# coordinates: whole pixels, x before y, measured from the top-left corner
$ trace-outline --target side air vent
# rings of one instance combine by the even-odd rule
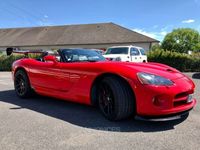
[[[171,72],[175,72],[173,70],[168,68],[166,71]]]

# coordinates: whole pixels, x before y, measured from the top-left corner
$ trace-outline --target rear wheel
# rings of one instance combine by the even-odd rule
[[[98,88],[98,97],[99,107],[101,111],[106,118],[110,120],[119,120],[124,119],[128,117],[134,113],[135,107],[135,101],[134,96],[131,90],[127,84],[121,79],[117,77],[114,76],[104,77],[100,84]]]
[[[23,70],[19,70],[15,73],[14,80],[14,85],[16,93],[19,97],[24,98],[30,97],[32,95],[32,91],[28,77],[25,71]]]

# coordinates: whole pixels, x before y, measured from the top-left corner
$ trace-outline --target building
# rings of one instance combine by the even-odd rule
[[[74,25],[54,26],[38,27],[22,28],[18,28],[0,29],[0,50],[4,50],[7,48],[12,47],[22,49],[50,49],[69,48],[73,48],[77,47],[82,48],[97,48],[104,49],[111,46],[124,45],[133,45],[137,46],[142,47],[147,50],[154,44],[159,42],[158,40],[154,39],[128,29],[116,24],[112,23],[100,23],[98,24],[90,24]]]

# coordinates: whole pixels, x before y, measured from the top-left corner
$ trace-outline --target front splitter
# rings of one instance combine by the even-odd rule
[[[170,121],[174,120],[181,119],[189,115],[189,111],[193,109],[194,108],[192,108],[188,110],[180,113],[173,114],[162,116],[142,116],[136,115],[135,118],[136,120],[149,121],[156,121],[154,122],[159,121]]]

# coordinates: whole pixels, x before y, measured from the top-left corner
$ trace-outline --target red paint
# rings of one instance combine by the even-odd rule
[[[16,69],[20,67],[24,68],[27,72],[31,85],[37,93],[48,96],[80,103],[91,105],[90,95],[91,87],[95,79],[100,75],[107,73],[112,73],[122,77],[129,83],[132,89],[135,94],[136,100],[136,109],[138,115],[154,116],[171,114],[181,112],[190,109],[194,107],[196,103],[195,99],[190,103],[183,104],[178,106],[173,103],[181,98],[176,99],[177,95],[181,93],[193,94],[195,86],[191,79],[190,79],[175,69],[168,66],[162,64],[152,63],[139,63],[117,62],[108,61],[100,62],[77,62],[73,63],[47,62],[42,62],[32,59],[22,59],[17,61],[13,65],[13,73],[15,73]],[[173,86],[159,86],[145,85],[141,84],[137,77],[137,72],[144,72],[153,74],[161,76],[167,78],[171,80],[175,83]],[[46,59],[53,60],[50,57]]]

